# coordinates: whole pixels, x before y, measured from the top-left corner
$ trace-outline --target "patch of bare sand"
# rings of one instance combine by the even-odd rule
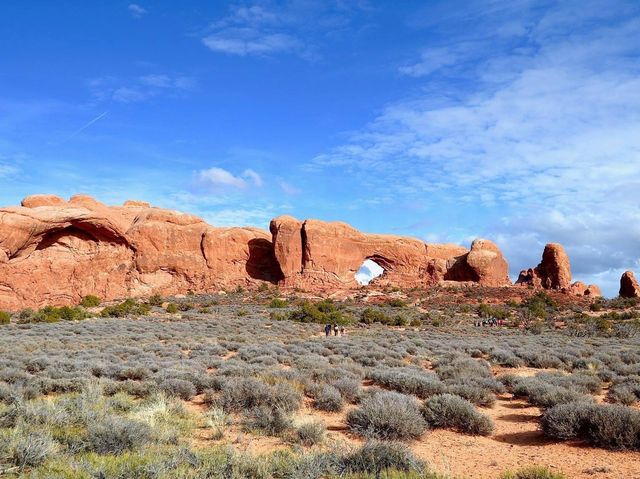
[[[429,463],[436,471],[447,472],[456,477],[479,479],[494,479],[507,469],[515,470],[532,465],[541,465],[566,474],[568,478],[575,479],[597,478],[604,479],[640,478],[640,454],[633,452],[618,452],[589,447],[577,442],[554,442],[547,440],[539,429],[540,410],[523,400],[511,399],[509,395],[501,396],[493,408],[481,410],[493,419],[496,426],[494,434],[489,437],[472,437],[445,430],[437,430],[426,434],[424,438],[411,446],[414,452]],[[600,470],[609,472],[593,472]]]

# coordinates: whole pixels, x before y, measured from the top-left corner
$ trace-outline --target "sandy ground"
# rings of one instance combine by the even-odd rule
[[[640,479],[640,452],[617,452],[594,448],[578,442],[555,442],[547,440],[539,429],[540,410],[521,399],[513,399],[509,393],[498,397],[495,407],[480,410],[492,418],[497,428],[491,437],[473,437],[446,430],[436,430],[428,432],[419,440],[408,444],[416,455],[426,461],[433,470],[458,478],[473,479],[497,479],[505,470],[514,470],[533,465],[545,466],[554,471],[563,472],[569,479]],[[292,446],[283,439],[256,435],[245,432],[237,424],[228,428],[224,438],[219,441],[212,441],[210,431],[205,428],[199,429],[193,442],[196,447],[205,447],[215,444],[231,444],[239,450],[259,454]],[[348,405],[341,413],[328,413],[314,410],[310,399],[305,399],[304,406],[294,419],[296,424],[312,421],[321,421],[327,426],[327,442],[347,443],[355,446],[363,443],[362,439],[355,436],[348,431],[345,421],[346,412],[357,406]],[[186,406],[192,413],[202,413],[207,408],[196,398]],[[522,368],[508,372],[529,376],[541,371],[529,368]]]

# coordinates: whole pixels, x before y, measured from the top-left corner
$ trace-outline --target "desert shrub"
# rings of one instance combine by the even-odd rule
[[[561,386],[548,383],[536,378],[522,378],[516,382],[513,388],[513,392],[515,396],[526,396],[529,402],[533,405],[543,408],[549,408],[560,404],[564,404],[579,401],[592,401],[592,398],[578,391]]]
[[[368,377],[379,384],[405,394],[411,394],[423,399],[431,396],[437,394],[444,392],[445,386],[435,374],[425,372],[413,369],[404,368],[376,368],[368,373]]]
[[[310,447],[323,442],[326,432],[326,428],[324,424],[316,421],[303,424],[296,428],[295,433],[295,441],[306,447]]]
[[[223,409],[214,407],[205,412],[205,422],[207,426],[213,430],[213,439],[218,440],[224,438],[225,427],[230,424],[231,420],[227,414],[225,413]]]
[[[531,466],[512,472],[513,471],[508,471],[501,475],[499,479],[567,479],[564,474],[551,471],[545,467],[539,466]]]
[[[314,399],[314,407],[320,410],[331,412],[337,412],[341,411],[344,405],[344,402],[339,390],[336,387],[328,385],[324,385],[316,392]]]
[[[288,384],[284,383],[278,383],[274,386],[270,386],[255,378],[233,378],[223,383],[219,403],[225,410],[234,411],[248,410],[262,406],[267,406],[273,408],[277,408],[287,412],[297,411],[300,407],[302,399],[301,394]]]
[[[143,380],[151,376],[151,372],[148,368],[140,366],[133,367],[128,367],[124,368],[117,373],[117,379],[122,381],[127,380],[131,380],[138,381]]]
[[[640,450],[640,412],[622,405],[598,405],[581,402],[557,405],[546,411],[543,416],[541,421],[543,432],[549,437],[562,440],[578,438],[586,440],[596,446],[611,449],[625,449]]]
[[[149,314],[150,310],[150,306],[145,303],[138,303],[135,299],[129,298],[118,304],[105,307],[101,312],[101,317],[113,317],[120,318],[130,316],[143,316]]]
[[[100,298],[94,295],[88,295],[84,297],[83,297],[79,305],[86,308],[95,307],[99,306],[101,302]]]
[[[360,318],[360,322],[367,324],[381,323],[382,324],[391,324],[391,318],[381,310],[368,307],[361,312]]]
[[[248,419],[246,424],[248,428],[260,431],[273,436],[277,436],[282,434],[291,428],[293,423],[287,412],[278,407],[262,406],[251,409],[248,415]]]
[[[381,478],[381,473],[388,471],[395,471],[408,473],[412,472],[421,473],[424,469],[424,463],[415,457],[414,455],[405,445],[393,442],[369,441],[359,449],[347,456],[343,460],[343,467],[345,472],[353,474],[371,474]]]
[[[170,314],[174,314],[178,313],[179,309],[178,310],[178,305],[174,303],[169,303],[166,308],[166,312]]]
[[[359,401],[362,393],[360,382],[358,379],[344,377],[331,382],[331,385],[337,389],[344,400],[351,403],[355,403]]]
[[[35,467],[42,465],[46,460],[53,456],[56,450],[56,446],[54,441],[48,433],[35,431],[25,432],[20,429],[16,429],[9,437],[4,438],[0,438],[0,442],[6,441],[5,446],[0,445],[0,455],[5,455],[9,462],[20,469]]]
[[[271,308],[285,308],[288,306],[288,302],[286,300],[279,298],[274,298],[270,301],[269,306]]]
[[[157,388],[155,383],[151,381],[143,381],[125,380],[127,381],[105,383],[103,391],[105,395],[110,396],[117,394],[119,392],[123,392],[137,398],[146,398],[155,392]]]
[[[434,428],[446,428],[455,430],[459,432],[475,435],[490,435],[495,427],[490,418],[476,410],[472,403],[458,396],[450,394],[441,394],[427,399],[422,408],[422,412],[427,424]]]
[[[499,349],[493,349],[490,354],[490,361],[491,361],[504,367],[515,368],[520,367],[524,365],[524,361],[509,350]]]
[[[159,389],[170,396],[177,397],[184,400],[191,400],[197,391],[195,386],[189,381],[177,378],[169,378],[171,379],[166,379],[159,384]]]
[[[490,366],[486,361],[478,360],[467,357],[461,357],[450,359],[445,357],[434,364],[436,372],[441,379],[446,380],[456,380],[482,378],[489,378],[493,377]]]
[[[416,400],[408,396],[399,393],[386,391],[376,393],[363,399],[359,408],[351,411],[347,415],[346,421],[349,429],[366,438],[373,439],[398,440],[416,439],[424,432],[426,425],[420,413],[419,406]]]
[[[155,294],[149,297],[147,302],[150,306],[161,307],[163,303],[163,298],[159,294]]]
[[[9,324],[11,320],[11,314],[8,313],[8,312],[0,310],[0,324]]]
[[[88,450],[100,454],[120,454],[125,451],[143,447],[152,440],[152,432],[150,427],[143,423],[126,419],[118,416],[108,416],[100,420],[96,419],[90,422],[87,429],[87,434],[86,441]]]
[[[489,389],[478,384],[467,384],[460,383],[448,385],[445,392],[459,396],[478,406],[491,407],[495,404],[496,400],[495,394]]]
[[[634,381],[625,381],[611,386],[608,391],[607,398],[610,402],[623,404],[624,405],[630,406],[636,403],[640,398],[640,382]]]

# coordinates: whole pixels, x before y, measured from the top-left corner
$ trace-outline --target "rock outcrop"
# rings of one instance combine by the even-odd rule
[[[151,207],[141,202],[127,202],[123,207],[109,207],[85,195],[74,196],[68,201],[49,195],[36,195],[24,199],[21,207],[0,208],[0,308],[13,310],[26,307],[38,307],[48,304],[75,304],[85,295],[94,294],[104,299],[112,299],[153,294],[170,294],[185,293],[189,290],[202,292],[253,284],[264,281],[277,282],[280,278],[279,268],[274,255],[269,232],[251,228],[216,228],[193,216]]]
[[[390,284],[401,287],[429,287],[443,280],[468,281],[494,286],[509,285],[508,266],[496,245],[486,240],[476,240],[470,251],[461,246],[449,244],[428,244],[416,239],[398,236],[363,233],[344,223],[313,220],[300,221],[288,215],[272,219],[270,226],[275,254],[281,269],[283,285],[312,289],[344,287],[356,287],[355,274],[365,260],[371,259],[384,269],[384,274],[375,280],[377,284]]]
[[[515,284],[530,286],[550,290],[555,290],[582,296],[601,296],[600,288],[596,285],[587,285],[581,282],[572,283],[572,273],[569,258],[561,244],[555,243],[550,243],[545,246],[543,253],[541,262],[536,267],[521,271]]]
[[[254,228],[215,228],[195,216],[153,207],[142,201],[127,201],[121,206],[108,206],[87,195],[75,195],[67,201],[54,195],[34,195],[24,199],[19,207],[0,208],[0,308],[12,310],[49,304],[75,304],[85,295],[94,294],[106,300],[135,296],[181,294],[189,291],[204,292],[269,283],[319,292],[339,288],[358,288],[354,275],[366,259],[371,259],[383,268],[384,274],[374,280],[376,284],[402,287],[429,287],[440,283],[457,282],[494,286],[510,286],[507,262],[496,244],[486,239],[475,239],[469,249],[453,244],[434,244],[408,237],[363,233],[347,224],[281,216],[272,220],[269,232]],[[552,244],[546,246],[541,263],[537,267],[521,273],[518,283],[590,296],[600,295],[597,286],[571,282],[571,271],[568,258],[561,245]]]
[[[626,298],[640,298],[640,286],[634,275],[633,271],[625,271],[621,277],[620,281],[620,285],[619,296]]]

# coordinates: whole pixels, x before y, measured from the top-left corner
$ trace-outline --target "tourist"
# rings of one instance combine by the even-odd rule
[[[325,333],[326,337],[328,337],[330,336],[332,327],[331,324],[326,324],[324,328]]]

